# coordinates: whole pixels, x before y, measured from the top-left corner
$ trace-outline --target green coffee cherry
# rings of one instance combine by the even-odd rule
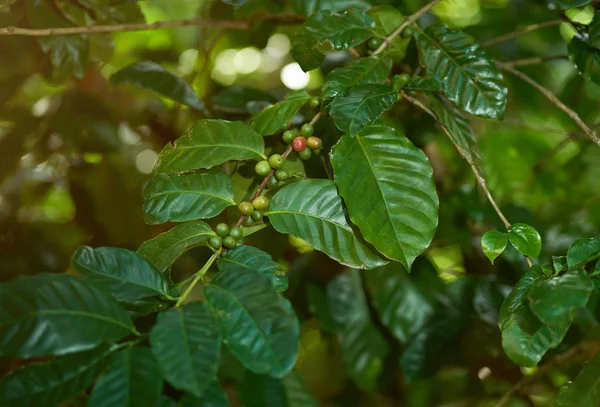
[[[280,181],[285,181],[288,177],[289,175],[285,170],[281,169],[275,172],[275,177]]]
[[[229,236],[223,239],[223,246],[227,248],[228,249],[233,249],[235,246],[237,241],[236,240],[236,239],[231,236]]]
[[[301,135],[304,137],[308,137],[312,135],[314,130],[314,129],[313,125],[309,123],[306,123],[302,125],[301,130]]]
[[[257,222],[263,219],[263,213],[260,211],[255,211],[251,216],[253,220]]]
[[[272,154],[269,158],[268,162],[271,168],[276,169],[276,170],[281,168],[284,164],[284,159],[281,155],[277,154]]]
[[[238,206],[238,208],[242,214],[247,216],[251,215],[254,211],[255,209],[253,205],[249,202],[243,201],[245,202],[241,202]]]
[[[220,249],[221,248],[223,244],[223,240],[221,236],[213,236],[211,237],[210,237],[208,242],[210,246],[211,247],[216,250]]]
[[[270,177],[268,183],[268,187],[272,189],[275,188],[276,188],[279,186],[279,182],[277,178],[275,176],[271,176],[273,177]]]
[[[289,144],[298,134],[298,130],[296,129],[292,129],[284,132],[282,136],[284,143]]]
[[[309,160],[312,154],[312,150],[308,148],[305,148],[305,149],[299,152],[298,154],[299,158],[303,160]]]
[[[318,150],[322,148],[322,141],[321,139],[317,137],[312,136],[307,138],[307,147],[312,150]]]
[[[230,229],[228,225],[224,223],[221,223],[217,225],[216,230],[217,235],[218,235],[221,237],[225,237],[229,235],[229,233]]]
[[[372,37],[368,42],[368,46],[371,50],[375,50],[379,48],[383,42],[384,41],[380,38],[376,37]]]
[[[271,166],[270,166],[268,161],[264,160],[259,162],[258,162],[255,167],[255,172],[260,176],[266,176],[271,170]]]
[[[237,227],[232,227],[230,231],[229,237],[231,237],[235,239],[236,240],[243,238],[243,232],[241,228]]]
[[[409,83],[411,78],[409,74],[405,73],[399,75],[395,75],[392,80],[392,83],[394,90],[398,91],[398,92],[404,88]]]
[[[312,97],[309,103],[311,108],[316,109],[319,107],[320,103],[320,98],[318,97]]]
[[[402,37],[407,38],[413,35],[415,31],[415,29],[413,25],[410,25],[404,29],[401,34]]]
[[[255,222],[254,222],[253,218],[257,211],[256,211],[250,216],[246,216],[243,221],[242,224],[244,226],[248,227],[253,226]]]
[[[253,200],[253,205],[256,210],[264,210],[268,208],[269,203],[269,199],[265,196],[259,196]]]

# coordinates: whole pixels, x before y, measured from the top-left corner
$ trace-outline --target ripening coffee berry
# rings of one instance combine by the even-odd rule
[[[213,249],[217,250],[221,248],[223,244],[223,240],[221,236],[213,236],[209,238],[209,244]]]
[[[262,220],[263,216],[263,213],[260,211],[255,211],[251,216],[253,220],[258,222],[258,221]]]
[[[309,123],[306,123],[302,125],[300,134],[305,137],[308,137],[312,135],[314,130],[313,125]]]
[[[230,231],[229,237],[231,237],[235,239],[236,240],[241,239],[243,236],[243,232],[241,228],[237,227],[232,227]]]
[[[271,178],[270,176],[268,183],[268,187],[272,189],[275,188],[277,188],[279,185],[279,180],[275,177],[277,176],[272,176]]]
[[[322,148],[322,141],[320,138],[313,136],[312,136],[307,139],[307,147],[312,150],[317,150]]]
[[[299,158],[303,160],[307,160],[311,158],[312,153],[311,149],[307,148],[298,153]]]
[[[284,132],[282,136],[283,141],[287,144],[291,143],[293,139],[297,136],[298,136],[298,130],[296,129],[292,129]]]
[[[309,105],[310,103],[311,108],[316,109],[319,107],[320,103],[320,99],[317,97],[312,97],[310,100]]]
[[[216,226],[216,233],[221,237],[225,237],[229,235],[229,233],[230,229],[228,225],[224,223],[221,223]]]
[[[270,156],[268,161],[271,168],[276,169],[276,170],[281,168],[284,164],[284,160],[282,156],[278,154],[274,154]]]
[[[256,210],[264,210],[268,208],[269,203],[269,199],[265,196],[259,196],[253,200],[253,205]]]
[[[371,50],[375,50],[380,47],[383,42],[384,41],[380,38],[376,37],[372,37],[368,42],[368,46]]]
[[[270,166],[268,161],[265,160],[258,162],[255,167],[255,169],[256,173],[260,176],[266,176],[271,170],[271,166]]]
[[[229,236],[223,239],[223,246],[227,248],[227,249],[231,249],[235,247],[237,241],[236,240],[236,239],[231,236]]]
[[[300,136],[297,136],[292,142],[292,147],[294,151],[299,152],[305,149],[306,147],[306,140],[304,137]]]
[[[245,202],[241,202],[238,206],[238,208],[242,214],[247,216],[252,214],[253,213],[255,209],[253,205],[249,202],[243,201]]]
[[[243,226],[249,227],[253,225],[255,223],[252,217],[253,217],[256,212],[256,211],[250,216],[246,216],[244,219],[242,223]]]
[[[285,181],[288,177],[289,176],[287,172],[284,170],[280,169],[275,172],[275,177],[276,177],[278,181]]]

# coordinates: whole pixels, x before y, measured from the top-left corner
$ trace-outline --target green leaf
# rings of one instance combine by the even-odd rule
[[[81,280],[67,274],[49,274],[43,273],[32,276],[20,276],[6,283],[0,285],[0,356],[16,356],[24,358],[32,358],[50,355],[61,355],[90,349],[100,345],[115,342],[129,335],[137,334],[130,317],[109,294],[96,288]]]
[[[116,354],[113,363],[97,382],[90,396],[87,407],[113,407],[117,406],[128,407],[138,407],[157,406],[162,392],[163,380],[155,358],[149,348],[137,348],[125,349]]]
[[[362,58],[352,61],[343,67],[335,69],[329,73],[325,80],[322,90],[322,97],[325,99],[333,99],[339,96],[345,95],[348,89],[359,85],[374,84],[383,84],[389,76],[391,71],[392,61],[388,58],[368,57],[370,58]]]
[[[457,104],[459,108],[473,115],[490,118],[502,118],[506,107],[507,99],[507,89],[503,82],[503,76],[483,49],[472,37],[460,31],[454,31],[443,25],[433,24],[418,35],[417,40],[420,62],[426,69],[427,75],[441,84],[443,91],[447,98]]]
[[[223,330],[225,343],[242,364],[255,373],[266,373],[281,378],[293,368],[298,354],[299,323],[288,301],[277,294],[270,280],[253,271],[242,269],[220,271],[210,284],[204,286],[204,293]]]
[[[509,241],[519,252],[528,257],[537,258],[540,253],[542,244],[540,235],[534,228],[528,225],[520,223],[512,225],[508,232]]]
[[[304,180],[286,186],[277,192],[271,201],[270,208],[266,214],[274,228],[281,233],[290,234],[303,240],[315,249],[321,251],[340,263],[356,268],[369,269],[384,265],[388,262],[382,258],[356,235],[345,215],[343,206],[334,182],[329,180]]]
[[[594,8],[590,5],[586,5],[588,6],[573,8],[565,11],[566,17],[571,21],[575,23],[585,25],[589,25],[592,21],[594,17]]]
[[[167,292],[167,285],[162,275],[145,258],[134,252],[125,249],[110,247],[102,247],[94,249],[87,246],[80,246],[74,254],[72,264],[74,269],[93,285],[103,289],[108,292],[119,302],[129,303],[148,297],[164,297]]]
[[[327,291],[329,306],[332,312],[331,316],[339,327],[338,337],[341,356],[343,362],[348,372],[358,386],[366,391],[374,391],[378,378],[383,371],[384,360],[391,350],[388,342],[371,319],[369,308],[362,284],[359,272],[355,270],[349,270],[344,273],[338,275],[327,285]]]
[[[597,353],[595,357],[584,365],[581,371],[574,381],[568,382],[560,389],[558,396],[555,402],[555,407],[595,407],[600,405],[600,353]]]
[[[270,106],[264,109],[254,117],[252,124],[252,128],[259,133],[263,135],[272,135],[289,126],[293,118],[304,105],[309,102],[311,97],[305,90],[298,90],[288,94],[285,100]]]
[[[276,99],[267,93],[253,88],[236,86],[236,87],[227,88],[213,97],[211,101],[211,107],[213,110],[231,114],[245,114],[249,113],[248,105],[251,103],[260,102],[275,103]]]
[[[391,263],[389,265],[370,271],[364,275],[367,290],[374,307],[380,317],[381,321],[401,343],[407,343],[409,339],[421,329],[434,312],[434,304],[432,300],[424,295],[403,267],[397,264]]]
[[[374,6],[369,12],[369,14],[375,22],[375,35],[383,40],[388,36],[399,26],[404,22],[405,16],[398,10],[394,7],[388,5]],[[401,36],[395,36],[392,40],[388,47],[388,53],[393,59],[396,62],[403,60],[406,54],[406,51],[411,40],[411,38],[405,38]]]
[[[178,173],[216,166],[230,160],[265,159],[263,138],[243,122],[231,122],[223,120],[199,120],[187,135],[182,136],[173,144],[167,144],[160,153],[154,169],[154,173]]]
[[[482,236],[481,243],[482,249],[487,258],[488,257],[492,264],[494,264],[494,260],[504,251],[508,243],[508,234],[497,231],[488,231]]]
[[[567,257],[565,256],[552,256],[554,272],[555,274],[558,273],[565,271],[568,269]]]
[[[55,406],[73,397],[83,390],[90,386],[109,364],[113,353],[106,346],[90,350],[57,357],[45,363],[37,363],[25,365],[0,380],[0,405],[4,406],[27,407]]]
[[[350,89],[345,96],[338,97],[332,102],[329,114],[334,120],[336,127],[349,135],[353,135],[361,131],[366,127],[374,123],[388,110],[392,108],[394,104],[398,99],[398,94],[392,87],[385,85],[370,84],[368,85],[359,85]]]
[[[525,304],[526,293],[534,282],[543,275],[542,267],[534,265],[520,278],[504,301],[500,309],[499,318],[499,324],[501,324],[508,319],[513,312],[523,304]]]
[[[233,186],[227,174],[219,167],[201,172],[181,175],[169,174],[157,174],[148,182],[143,192],[144,204],[143,209],[145,223],[151,225],[169,222],[181,222],[199,219],[207,219],[215,217],[228,207],[236,204],[233,195]]]
[[[224,3],[232,5],[236,7],[239,7],[245,4],[248,0],[222,0]]]
[[[531,286],[527,292],[527,296],[530,302],[529,307],[542,323],[554,326],[569,326],[574,316],[576,310],[585,306],[590,296],[593,289],[592,282],[585,270],[578,268],[574,269],[570,269],[565,273],[559,276],[550,278],[546,277],[537,279]]]
[[[258,273],[268,278],[273,284],[277,292],[281,292],[286,290],[288,286],[288,279],[286,274],[282,267],[279,263],[273,261],[271,255],[261,250],[251,246],[241,246],[229,251],[217,261],[218,267],[221,271],[230,271],[232,274],[241,269],[253,271]]]
[[[428,78],[417,77],[413,77],[410,81],[403,89],[408,91],[431,92],[438,92],[442,91],[442,85],[437,80]]]
[[[349,9],[361,10],[364,11],[368,10],[371,6],[369,2],[365,0],[293,0],[292,5],[295,11],[306,16],[309,16],[318,11],[324,10],[328,10],[332,12],[342,12]]]
[[[315,40],[310,32],[301,29],[297,31],[292,40],[293,46],[291,50],[291,53],[293,57],[299,64],[303,71],[307,72],[319,68],[325,59],[325,57],[318,49],[315,45]]]
[[[410,269],[412,263],[431,243],[438,224],[438,199],[433,178],[433,171],[426,155],[399,132],[389,127],[381,126],[372,126],[353,137],[344,134],[332,151],[332,164],[335,176],[335,182],[348,208],[350,218],[359,228],[365,240],[373,245],[388,258],[400,262],[405,268]]]
[[[296,372],[291,372],[281,379],[271,377],[267,375],[246,374],[239,388],[241,401],[244,407],[317,407],[320,405],[306,387],[301,378]]]
[[[152,263],[159,271],[163,272],[167,269],[185,252],[194,247],[206,245],[209,238],[216,235],[209,225],[202,221],[192,221],[178,225],[166,232],[159,235],[154,238],[143,243],[138,250],[138,253]]]
[[[597,49],[600,49],[600,11],[596,11],[593,19],[589,27],[589,35],[588,40],[590,45]]]
[[[600,50],[589,45],[578,38],[573,38],[568,47],[569,56],[576,66],[580,74],[586,79],[600,84]]]
[[[569,248],[567,255],[567,263],[569,267],[573,267],[587,263],[597,259],[600,257],[600,239],[592,238],[577,239]]]
[[[500,325],[502,333],[502,345],[505,352],[512,361],[520,366],[531,367],[535,366],[549,349],[554,348],[560,344],[568,329],[568,325],[554,327],[542,324],[529,309],[526,304],[522,304],[515,309]]]
[[[110,78],[111,83],[115,85],[125,84],[129,84],[141,89],[152,91],[174,101],[201,111],[205,108],[204,104],[198,97],[193,89],[181,78],[154,62],[150,61],[140,61],[127,66],[113,74]]]
[[[151,329],[150,340],[151,348],[158,361],[163,377],[176,389],[188,391],[199,398],[216,375],[219,364],[222,334],[217,322],[206,304],[198,302],[192,302],[181,307],[173,308],[167,311],[159,313],[157,324]]]
[[[583,6],[590,3],[593,0],[555,0],[558,5],[563,9],[571,9],[571,8]]]
[[[231,406],[227,397],[223,391],[218,380],[213,380],[208,386],[200,397],[196,397],[189,393],[185,393],[181,399],[178,407],[229,407]]]

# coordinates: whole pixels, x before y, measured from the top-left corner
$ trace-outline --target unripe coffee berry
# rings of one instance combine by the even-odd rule
[[[309,123],[306,123],[302,125],[300,134],[305,137],[308,137],[312,135],[314,130],[313,125]]]
[[[317,97],[312,97],[310,100],[309,105],[310,103],[311,108],[316,109],[319,107],[320,103],[320,99]]]
[[[375,50],[379,48],[383,42],[384,41],[380,38],[376,37],[372,37],[368,42],[368,46],[371,50]]]
[[[249,227],[253,225],[254,223],[253,217],[256,212],[256,211],[251,215],[253,216],[246,216],[243,221],[242,224],[244,226]]]
[[[306,147],[306,139],[301,136],[297,136],[292,142],[292,147],[294,151],[298,152],[303,151]]]
[[[392,83],[394,90],[399,91],[403,89],[410,81],[410,75],[406,73],[404,73],[399,75],[395,75],[392,80]]]
[[[268,161],[265,160],[258,162],[255,167],[255,169],[256,173],[260,176],[266,176],[271,170],[271,166],[270,166]]]
[[[251,216],[253,220],[258,222],[258,221],[262,220],[263,216],[263,213],[260,211],[255,211]]]
[[[230,231],[229,237],[231,237],[236,240],[243,238],[243,232],[241,228],[237,227],[232,227]]]
[[[223,246],[227,248],[227,249],[231,249],[235,247],[237,242],[236,239],[231,236],[229,236],[223,239]]]
[[[254,211],[255,209],[253,205],[249,202],[241,202],[238,206],[238,208],[243,215],[251,215]]]
[[[307,148],[298,153],[299,158],[303,160],[307,160],[311,158],[312,153],[311,149]]]
[[[221,248],[223,244],[223,240],[222,237],[218,236],[211,236],[213,237],[209,238],[209,244],[213,249],[217,250]]]
[[[230,229],[228,225],[224,223],[221,223],[216,226],[216,233],[221,237],[225,237],[229,235],[229,233]]]
[[[284,164],[284,160],[282,156],[278,154],[274,154],[270,156],[268,161],[271,168],[276,169],[276,170],[281,168]]]
[[[307,139],[307,147],[312,150],[317,150],[322,148],[322,141],[320,138],[313,136],[312,136]]]
[[[279,186],[279,180],[275,177],[277,176],[272,176],[271,178],[270,176],[268,183],[268,187],[272,189],[273,188],[275,188]]]
[[[298,130],[296,129],[291,129],[293,130],[288,130],[283,133],[282,138],[284,142],[284,143],[288,144],[292,142],[292,141],[298,134]]]
[[[259,196],[253,200],[253,205],[256,210],[264,210],[268,208],[269,203],[269,199],[265,196]]]
[[[284,170],[280,169],[275,172],[275,177],[280,181],[285,181],[288,177],[288,173]]]
[[[415,31],[415,30],[414,26],[410,25],[404,29],[401,34],[402,37],[407,38],[413,35]]]

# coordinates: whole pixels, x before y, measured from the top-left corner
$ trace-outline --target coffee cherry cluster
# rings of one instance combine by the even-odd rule
[[[242,202],[238,205],[238,208],[245,217],[242,223],[245,226],[252,226],[256,222],[263,220],[263,211],[267,209],[269,204],[269,199],[265,196],[259,196],[254,199],[252,203],[246,201]]]
[[[215,229],[217,236],[214,236],[209,239],[209,244],[213,249],[217,250],[223,247],[230,249],[244,244],[243,239],[243,233],[242,229],[236,226],[229,227],[226,223],[219,223]]]
[[[311,156],[313,151],[319,153],[322,147],[322,141],[320,138],[313,136],[314,129],[313,125],[309,123],[305,123],[301,128],[299,133],[297,129],[288,130],[284,133],[282,138],[285,143],[291,143],[293,150],[298,153],[299,158],[303,160],[308,160]]]

